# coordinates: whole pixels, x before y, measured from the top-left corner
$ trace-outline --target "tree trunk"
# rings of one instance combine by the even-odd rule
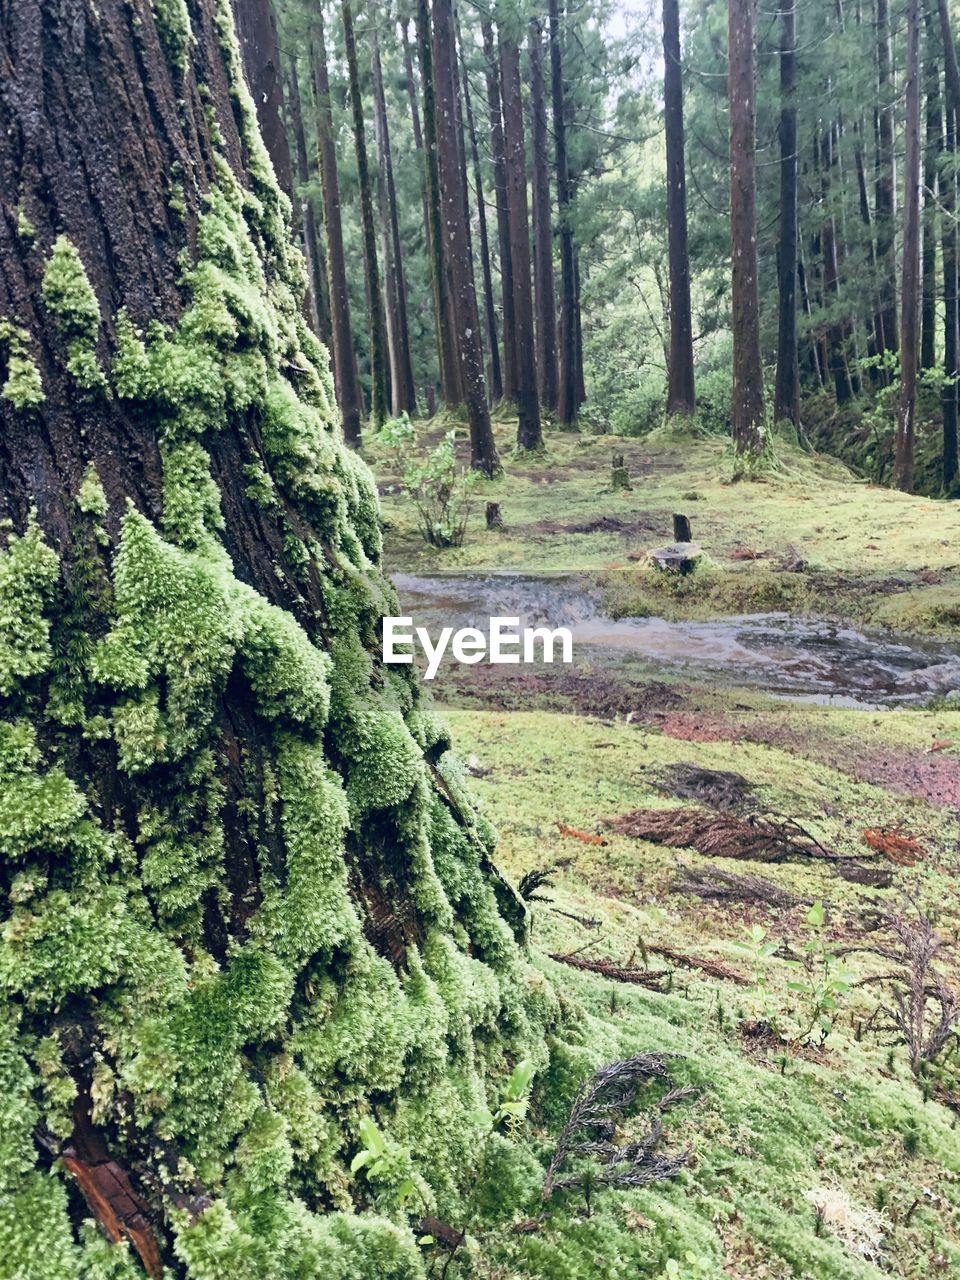
[[[560,350],[557,414],[562,425],[572,426],[577,416],[577,296],[573,236],[571,221],[571,192],[566,139],[568,116],[567,94],[564,81],[562,36],[558,0],[549,0],[552,107],[554,133],[561,271]]]
[[[327,1162],[293,1157],[286,1130],[307,1157],[333,1134],[353,1148],[358,1104],[389,1124],[414,1080],[437,1158],[427,1194],[468,1181],[484,1134],[471,1109],[487,1085],[473,1061],[496,1071],[535,1052],[549,1034],[546,997],[524,981],[523,908],[490,862],[490,838],[462,786],[445,783],[438,766],[449,745],[423,701],[416,669],[381,663],[380,615],[393,590],[382,573],[377,498],[368,471],[343,447],[323,353],[299,309],[302,270],[243,75],[228,4],[193,0],[181,27],[117,0],[17,0],[0,26],[0,316],[17,316],[18,378],[3,383],[0,579],[0,865],[5,1077],[4,1268],[10,1275],[200,1277],[276,1274],[280,1258],[289,1274],[421,1274],[417,1245],[408,1227],[330,1209]],[[451,971],[502,995],[514,1026],[492,1034],[491,1003],[460,999]]]
[[[507,184],[498,56],[492,22],[485,16],[481,25],[485,63],[485,73],[490,131],[490,145],[493,164],[500,267],[503,350],[502,380],[504,397],[514,402],[517,397],[517,387],[513,273],[510,248],[510,235],[507,202]]]
[[[423,102],[423,137],[427,198],[429,210],[429,241],[431,257],[432,284],[439,321],[439,333],[441,388],[445,403],[451,408],[462,402],[459,352],[453,318],[455,306],[448,280],[447,263],[448,248],[443,233],[443,215],[438,136],[437,95],[430,13],[427,0],[417,0],[416,24]]]
[[[430,268],[431,296],[434,320],[434,328],[437,351],[437,364],[441,388],[446,384],[443,373],[444,361],[443,327],[439,293],[437,289],[436,255],[434,245],[427,165],[420,120],[419,105],[407,24],[404,20],[400,25],[404,62],[404,71],[411,116],[411,126],[415,149],[420,158],[421,166],[421,192],[424,234]]]
[[[948,380],[942,392],[943,432],[942,470],[944,493],[955,496],[960,478],[960,461],[958,457],[958,409],[960,402],[960,268],[958,249],[958,230],[955,218],[958,206],[955,168],[958,150],[958,134],[960,130],[960,69],[950,23],[948,0],[938,0],[941,39],[944,53],[946,118],[946,150],[950,167],[941,175],[943,208],[943,250],[945,339],[944,368]]]
[[[909,493],[913,487],[920,289],[921,218],[920,53],[921,29],[920,0],[907,0],[907,55],[905,92],[906,108],[904,173],[904,214],[901,329],[901,378],[894,476],[896,486]]]
[[[361,214],[364,270],[370,352],[371,393],[370,416],[375,428],[379,428],[386,419],[389,396],[384,306],[377,252],[373,202],[366,145],[363,106],[361,95],[351,0],[340,0],[350,90]]]
[[[372,62],[375,120],[382,198],[382,221],[384,225],[384,260],[392,259],[392,287],[388,294],[388,317],[392,315],[392,328],[394,332],[394,348],[391,373],[392,409],[395,417],[403,413],[416,415],[416,398],[412,368],[407,307],[407,293],[388,120],[379,45],[378,34],[374,26],[372,33]]]
[[[459,22],[457,28],[464,106],[470,146],[480,239],[480,256],[489,351],[489,397],[492,404],[503,399],[503,385],[492,276],[486,208],[484,199],[480,157],[469,83],[469,75]]]
[[[555,411],[558,391],[556,289],[554,269],[552,211],[548,133],[543,55],[544,34],[542,18],[531,19],[529,30],[530,104],[533,157],[533,224],[538,390],[542,404]]]
[[[291,57],[288,64],[288,79],[286,100],[289,104],[291,121],[294,134],[298,191],[294,203],[295,212],[299,214],[307,269],[311,319],[314,329],[328,348],[332,348],[332,335],[325,268],[320,243],[313,200],[303,192],[311,180],[296,59]]]
[[[670,290],[670,342],[668,366],[667,416],[691,417],[695,412],[695,394],[692,319],[685,183],[685,153],[682,74],[678,0],[663,0],[662,12],[664,69],[664,119],[666,140],[667,194],[666,204]]]
[[[834,203],[839,203],[833,187],[833,172],[836,165],[836,140],[839,129],[832,123],[822,137],[821,192],[825,216],[821,231],[821,241],[823,260],[823,305],[834,313],[828,324],[826,333],[829,367],[833,378],[837,405],[843,405],[854,397],[854,388],[849,369],[847,349],[848,329],[840,310],[840,284],[838,236]]]
[[[766,449],[763,377],[760,346],[755,169],[755,105],[754,0],[728,0],[729,60],[731,222],[733,365],[733,396],[732,411],[734,447],[738,458],[754,463]]]
[[[895,250],[896,190],[894,148],[895,115],[897,94],[893,85],[888,0],[876,0],[877,56],[879,101],[876,119],[877,137],[877,174],[875,184],[876,257],[880,276],[880,309],[875,322],[875,336],[879,353],[898,351],[896,307],[897,303]]]
[[[925,75],[926,110],[925,115],[926,132],[923,165],[922,294],[921,317],[920,364],[922,369],[933,369],[936,364],[937,229],[938,169],[943,150],[943,125],[938,56],[939,44],[936,13],[927,8],[924,17],[926,40]]]
[[[318,6],[314,11],[311,46],[317,119],[317,140],[323,200],[335,385],[346,441],[355,447],[360,445],[362,404],[354,351],[343,241],[338,170],[333,127],[322,11]]]
[[[795,100],[796,60],[796,12],[793,0],[786,0],[781,9],[780,84],[780,215],[778,253],[778,334],[774,415],[775,422],[788,421],[798,430],[800,425],[799,371],[796,298],[798,239],[798,197],[797,110]]]
[[[507,203],[510,237],[510,250],[513,272],[518,425],[517,440],[520,448],[535,449],[543,447],[537,386],[526,168],[519,47],[512,35],[501,31],[500,50],[500,65],[507,187]]]
[[[460,140],[457,135],[459,114],[455,43],[451,0],[433,0],[433,59],[436,81],[437,113],[437,139],[442,203],[444,256],[449,260],[452,284],[451,307],[460,357],[464,399],[469,414],[472,466],[490,475],[496,474],[500,467],[488,409],[479,319],[468,233],[468,216]]]
[[[283,86],[275,14],[271,0],[234,0],[233,4],[237,34],[242,54],[244,74],[255,104],[259,127],[277,178],[283,190],[292,200],[294,196],[290,150],[284,118]]]

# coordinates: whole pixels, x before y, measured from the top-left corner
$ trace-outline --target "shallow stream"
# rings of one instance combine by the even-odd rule
[[[574,668],[584,659],[607,670],[621,666],[633,677],[670,678],[766,691],[779,697],[868,708],[921,704],[938,695],[960,690],[960,657],[954,644],[881,632],[868,633],[820,619],[776,613],[739,616],[699,622],[671,622],[658,617],[613,619],[603,614],[601,593],[576,576],[557,575],[537,577],[507,573],[419,576],[399,573],[392,576],[404,611],[435,638],[441,627],[476,627],[487,633],[491,616],[519,617],[521,626],[569,627],[574,640]]]

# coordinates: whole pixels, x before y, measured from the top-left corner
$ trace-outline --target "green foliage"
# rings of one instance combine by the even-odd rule
[[[375,1190],[381,1202],[391,1201],[402,1209],[415,1194],[416,1188],[413,1178],[410,1149],[385,1138],[371,1117],[362,1117],[359,1122],[360,1137],[363,1145],[350,1163],[350,1173],[355,1174],[363,1170],[367,1179]]]
[[[55,241],[45,267],[41,288],[43,299],[66,344],[67,368],[81,389],[89,391],[107,391],[107,383],[98,361],[96,352],[101,316],[99,304],[77,249],[65,235],[61,234]]]
[[[477,477],[475,473],[465,472],[458,466],[455,449],[456,432],[451,429],[423,460],[409,467],[404,475],[404,486],[416,510],[421,534],[428,544],[440,549],[462,546]]]

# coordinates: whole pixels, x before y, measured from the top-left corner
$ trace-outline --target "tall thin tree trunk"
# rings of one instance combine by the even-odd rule
[[[487,402],[480,327],[467,225],[466,191],[460,141],[457,136],[459,113],[457,105],[458,89],[455,42],[451,0],[433,0],[433,58],[436,80],[437,112],[437,137],[442,201],[444,250],[450,264],[453,289],[451,301],[461,362],[464,397],[469,416],[472,466],[489,474],[495,474],[500,468]]]
[[[879,352],[897,352],[898,346],[896,307],[897,303],[895,251],[896,188],[894,139],[896,96],[893,82],[888,0],[876,0],[876,24],[878,80],[877,145],[877,173],[875,187],[876,256],[880,277],[880,309],[875,324],[875,334]]]
[[[573,236],[571,221],[571,192],[566,140],[568,107],[563,68],[563,44],[558,0],[549,0],[552,107],[554,133],[561,271],[560,353],[557,411],[559,421],[566,426],[572,425],[577,416],[577,298]]]
[[[489,396],[492,403],[496,403],[503,398],[503,386],[490,255],[486,207],[484,198],[479,148],[470,92],[469,72],[461,33],[457,22],[457,39],[460,50],[460,62],[464,108],[470,147],[480,240],[480,257],[489,353]]]
[[[894,479],[897,487],[909,493],[913,488],[920,290],[921,218],[920,56],[921,28],[920,0],[907,0],[907,54],[905,96],[906,104],[904,176],[904,208],[901,343],[901,382],[897,429]]]
[[[760,340],[756,213],[754,0],[728,0],[730,128],[730,146],[733,366],[733,436],[736,456],[753,463],[766,448],[764,396]]]
[[[695,395],[692,320],[685,181],[685,152],[682,75],[678,0],[663,0],[662,11],[664,70],[664,116],[666,143],[666,206],[670,289],[670,334],[666,412],[668,416],[692,416],[695,411]]]
[[[556,286],[554,269],[552,211],[549,147],[543,55],[544,35],[542,18],[536,17],[530,21],[528,41],[529,47],[531,136],[533,155],[533,223],[538,389],[542,403],[552,410],[556,408],[558,392]]]
[[[489,18],[484,15],[481,25],[485,63],[485,73],[490,131],[490,145],[493,162],[500,270],[503,343],[503,361],[502,370],[503,392],[506,399],[517,400],[517,387],[513,273],[510,248],[510,235],[507,205],[507,184],[498,54],[492,24]]]
[[[800,428],[799,370],[796,298],[798,238],[798,191],[797,112],[795,97],[796,63],[796,17],[795,0],[781,0],[780,88],[780,213],[778,255],[778,334],[774,415],[775,422],[787,421]]]
[[[338,170],[332,116],[324,28],[321,8],[317,6],[313,11],[311,50],[317,118],[317,136],[323,200],[335,383],[345,438],[353,446],[359,446],[361,438],[361,398],[354,353],[343,241]]]
[[[943,245],[945,338],[944,368],[947,379],[942,392],[943,433],[942,472],[944,493],[956,496],[960,471],[958,451],[958,409],[960,402],[960,267],[958,248],[958,228],[955,219],[958,207],[955,169],[960,131],[960,69],[949,15],[948,0],[938,0],[941,39],[944,52],[947,162],[951,167],[942,176],[942,196],[945,214],[942,225]]]
[[[394,316],[395,348],[391,381],[394,415],[405,413],[416,415],[416,401],[410,345],[406,280],[400,232],[398,207],[378,33],[375,27],[372,32],[372,63],[376,134],[384,201],[383,216],[389,231],[384,248],[385,261],[389,249],[393,267],[393,283],[389,303]]]
[[[245,78],[255,104],[260,130],[277,178],[283,191],[292,199],[294,194],[290,150],[284,118],[283,87],[276,20],[272,0],[233,0],[237,35],[241,51]]]
[[[443,326],[435,265],[436,259],[429,189],[428,167],[420,121],[420,113],[407,22],[403,21],[399,24],[404,58],[404,71],[411,116],[411,126],[415,149],[421,162],[421,194],[424,235],[430,271],[431,295],[437,356],[437,366],[441,389],[445,384],[443,371],[444,359]]]
[[[511,31],[500,30],[500,62],[511,261],[513,269],[515,331],[515,363],[517,379],[518,429],[517,440],[520,447],[530,449],[542,448],[542,436],[537,385],[526,167],[519,46]]]
[[[834,124],[830,124],[822,137],[821,192],[825,215],[821,232],[823,271],[824,306],[837,313],[840,301],[840,258],[835,207],[839,203],[833,184],[833,175],[836,164],[836,142],[839,128]],[[833,378],[837,405],[843,405],[853,398],[854,388],[850,374],[847,351],[847,327],[841,314],[834,314],[827,327],[827,337],[829,365]]]
[[[308,293],[312,326],[325,344],[332,349],[332,338],[325,266],[322,254],[313,199],[302,191],[310,183],[310,170],[296,58],[290,58],[288,64],[287,95],[295,143],[297,182],[300,189],[295,199],[295,208],[300,218],[308,277]]]
[[[416,13],[417,42],[423,100],[423,136],[427,198],[429,213],[429,240],[431,256],[432,283],[439,322],[440,371],[442,396],[448,407],[454,407],[461,402],[460,354],[457,345],[453,317],[455,309],[447,274],[447,244],[443,233],[444,217],[440,172],[437,88],[430,11],[427,0],[417,0]]]
[[[377,250],[372,191],[370,177],[351,0],[341,0],[341,8],[352,111],[354,141],[357,163],[362,229],[363,255],[370,352],[371,394],[370,416],[375,428],[379,428],[386,419],[388,402],[388,378],[384,307]]]
[[[927,370],[936,366],[937,223],[938,169],[943,149],[943,124],[938,55],[940,42],[938,37],[937,15],[927,7],[924,17],[926,39],[925,62],[926,127],[923,166],[922,296],[921,313],[920,368]]]
[[[581,297],[582,299],[582,285],[580,265],[579,248],[574,239],[574,300],[575,362],[575,403],[577,411],[585,403],[587,398],[585,384]]]

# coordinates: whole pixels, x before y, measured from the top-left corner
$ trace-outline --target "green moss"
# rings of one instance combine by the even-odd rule
[[[186,73],[188,62],[188,51],[192,36],[190,21],[186,0],[150,0],[162,46],[170,64],[181,77]]]
[[[22,205],[17,208],[17,235],[26,245],[32,245],[36,236],[36,230],[34,225]]]
[[[10,535],[5,551],[0,551],[0,695],[10,696],[21,683],[46,671],[51,663],[50,623],[46,613],[59,577],[59,561],[54,551],[45,544],[36,519],[32,518],[23,536]]]
[[[91,391],[106,391],[107,383],[96,354],[101,315],[98,301],[77,249],[65,235],[61,234],[55,241],[46,265],[41,288],[42,296],[58,330],[66,343],[68,370],[80,388]]]
[[[101,520],[106,516],[108,508],[106,495],[95,466],[90,464],[84,474],[76,499],[79,510],[85,514],[93,517],[97,520]]]
[[[0,322],[0,357],[6,368],[6,376],[0,391],[0,397],[6,400],[18,411],[24,411],[38,407],[45,399],[40,371],[30,351],[30,336],[28,332],[3,318]]]

